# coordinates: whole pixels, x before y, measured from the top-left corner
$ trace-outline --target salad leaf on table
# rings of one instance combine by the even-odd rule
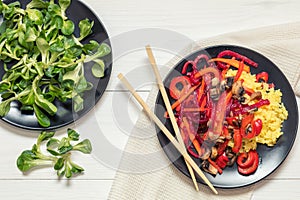
[[[42,131],[38,137],[36,144],[34,144],[31,150],[24,150],[21,154],[17,159],[16,163],[19,170],[23,172],[26,172],[40,166],[52,166],[56,170],[59,177],[64,176],[67,178],[71,178],[75,174],[83,172],[84,170],[82,167],[74,163],[71,159],[71,151],[79,151],[85,154],[91,153],[92,147],[90,141],[86,139],[74,145],[70,143],[80,140],[79,139],[79,135],[76,131],[72,129],[68,129],[67,132],[68,136],[61,139],[53,138],[56,132],[50,131]],[[44,153],[41,148],[43,143],[46,143],[46,149],[48,154]]]
[[[3,21],[0,27],[0,61],[2,61],[5,72],[0,83],[0,92],[2,100],[0,104],[0,117],[6,116],[10,109],[10,102],[17,101],[21,103],[21,110],[33,111],[39,123],[43,127],[48,127],[51,125],[49,117],[55,115],[58,110],[53,101],[58,100],[62,102],[72,99],[74,103],[73,108],[75,112],[82,110],[84,100],[83,95],[85,91],[89,90],[94,86],[85,78],[85,63],[94,62],[91,70],[96,78],[100,78],[104,76],[105,63],[102,58],[111,52],[109,45],[92,40],[83,42],[92,32],[94,22],[87,19],[83,19],[76,25],[66,15],[66,11],[71,4],[71,0],[58,0],[56,4],[53,0],[48,1],[40,0],[33,0],[27,4],[25,9],[22,9],[19,1],[8,4],[0,1],[0,11],[3,17]],[[79,27],[79,37],[74,34],[75,26]]]

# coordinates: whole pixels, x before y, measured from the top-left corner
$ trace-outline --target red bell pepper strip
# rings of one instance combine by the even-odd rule
[[[239,100],[234,100],[231,106],[231,111],[240,110],[243,108],[243,107],[240,102],[237,101]]]
[[[225,50],[221,52],[220,52],[217,57],[219,58],[223,58],[225,56],[236,57],[234,58],[241,60],[245,60],[243,61],[254,67],[257,67],[258,65],[258,64],[247,57],[240,54],[236,52],[229,50]],[[223,69],[223,65],[219,65],[222,67]]]
[[[174,109],[178,112],[181,110],[181,104],[180,104]]]
[[[173,78],[170,84],[169,91],[170,91],[170,95],[172,98],[177,100],[178,99],[182,96],[190,89],[191,85],[189,78],[185,76],[180,76]]]
[[[193,62],[195,61],[187,61],[184,65],[181,72],[183,73],[181,74],[186,74],[187,72],[187,68],[190,66],[192,66],[193,71],[196,67],[195,63]]]
[[[223,171],[221,167],[217,165],[218,164],[209,158],[208,159],[208,160],[211,165],[216,168],[219,174],[222,174]]]
[[[194,60],[195,65],[197,65],[198,62],[203,59],[207,62],[208,62],[209,58],[206,54],[201,54],[197,56]]]
[[[202,77],[201,85],[198,90],[197,98],[198,104],[200,107],[201,108],[200,111],[204,111],[204,109],[207,103],[207,95],[205,93],[205,83],[203,78]]]
[[[237,117],[226,117],[226,122],[227,120],[228,125],[235,126],[236,126],[237,122],[238,123],[237,119],[238,121]]]
[[[275,86],[275,84],[274,83],[270,83],[269,85],[269,89],[272,88],[276,87]]]
[[[203,54],[201,54],[197,56],[194,60],[195,61],[191,61],[191,60],[186,62],[183,67],[182,70],[182,74],[186,74],[187,72],[188,67],[191,66],[192,66],[193,72],[191,73],[196,73],[198,71],[197,66],[198,62],[202,59],[204,59],[207,63],[209,59],[207,55]]]
[[[217,150],[218,154],[218,156],[222,155],[224,153],[227,146],[229,142],[229,140],[225,140],[223,143],[219,143]]]
[[[267,72],[263,72],[256,74],[256,81],[259,82],[263,81],[263,82],[267,83],[268,81],[269,76]]]
[[[237,159],[237,163],[239,167],[244,168],[248,168],[253,165],[254,161],[255,152],[252,150],[248,151],[250,152],[244,152],[238,155]]]
[[[267,99],[260,99],[257,103],[240,108],[242,109],[233,110],[234,117],[235,116],[236,116],[240,114],[245,114],[255,109],[257,109],[262,106],[267,105],[271,104],[269,103],[271,102]]]
[[[213,105],[212,110],[211,117],[211,121],[212,125],[209,128],[209,132],[212,133],[213,133],[214,138],[211,138],[212,140],[217,138],[221,135],[226,112],[226,92],[223,92],[220,96],[218,102]]]
[[[240,129],[234,129],[233,139],[234,143],[234,145],[232,149],[232,150],[234,153],[238,153],[242,145],[242,137],[240,131]]]
[[[204,94],[205,96],[205,82],[203,77],[201,83],[201,84],[198,90],[198,102],[200,102],[200,98],[201,99]]]
[[[252,128],[255,133],[255,136],[258,136],[261,132],[263,123],[261,119],[257,119],[253,121],[252,124]]]
[[[217,157],[216,161],[215,161],[218,166],[222,169],[224,169],[227,165],[227,163],[229,160],[225,153],[224,151],[224,153]]]
[[[224,126],[223,125],[223,129],[222,136],[226,138],[227,139],[231,139],[232,137],[230,133],[229,132],[228,127]],[[225,144],[229,142],[226,140],[225,140],[223,144],[225,145]]]
[[[249,132],[248,133],[246,129],[248,125],[252,125],[253,120],[254,118],[254,114],[252,113],[249,114],[244,116],[241,123],[241,133],[243,138],[251,139],[252,138],[255,136],[255,132],[252,128],[252,130],[253,131]]]
[[[244,175],[249,175],[253,173],[257,170],[259,163],[259,158],[258,154],[256,150],[251,150],[251,153],[253,157],[253,159],[252,157],[253,161],[252,165],[251,165],[248,167],[244,168],[238,165],[238,169],[239,173],[243,174]]]
[[[254,118],[254,114],[252,113],[251,113],[247,115],[244,115],[241,123],[241,128],[245,129],[247,125],[251,124],[251,122],[252,122]]]

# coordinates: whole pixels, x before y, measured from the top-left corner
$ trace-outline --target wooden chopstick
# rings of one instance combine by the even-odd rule
[[[166,107],[169,114],[170,119],[178,141],[180,145],[184,148],[185,148],[185,146],[182,138],[180,132],[177,122],[172,109],[171,106],[171,104],[166,92],[165,88],[163,84],[161,76],[158,70],[156,62],[152,51],[150,45],[147,45],[146,48],[147,55],[153,69],[154,73],[155,74],[158,86],[161,93]],[[193,170],[189,163],[185,160],[188,170],[190,174],[195,187],[196,191],[199,191],[198,183],[197,183],[195,175]]]
[[[159,119],[151,110],[150,108],[137,93],[131,85],[124,76],[120,73],[118,77],[124,85],[132,94],[135,98],[140,104],[143,108],[147,115],[152,119],[174,146],[181,154],[184,158],[191,166],[195,171],[203,180],[215,194],[218,194],[217,190],[214,187],[207,178],[192,158],[190,157],[185,148],[182,147],[165,126]]]

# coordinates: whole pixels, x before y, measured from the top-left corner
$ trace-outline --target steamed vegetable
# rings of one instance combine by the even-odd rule
[[[105,63],[101,58],[109,54],[111,50],[107,44],[98,42],[93,40],[83,42],[92,32],[94,22],[87,19],[82,19],[78,25],[71,21],[66,15],[66,11],[71,3],[71,0],[58,0],[57,4],[52,0],[48,1],[40,0],[32,0],[23,10],[19,1],[13,3],[7,4],[0,1],[0,11],[3,16],[3,21],[0,27],[0,60],[4,63],[3,65],[5,72],[0,83],[0,90],[2,101],[0,104],[0,116],[4,116],[8,114],[11,101],[17,101],[21,104],[20,109],[33,112],[42,127],[50,127],[50,122],[49,117],[56,114],[57,108],[54,104],[54,100],[58,100],[62,102],[72,99],[74,111],[77,112],[83,109],[83,92],[90,89],[94,86],[85,79],[85,63],[93,62],[92,72],[98,79],[104,76]],[[75,35],[74,30],[77,25],[80,31],[78,36]]]
[[[64,137],[60,140],[53,137],[56,132],[46,131],[42,131],[37,140],[36,144],[34,144],[31,150],[26,150],[21,153],[17,160],[17,166],[21,172],[25,172],[33,169],[37,167],[46,166],[50,166],[54,168],[57,172],[57,176],[64,176],[67,178],[69,178],[76,174],[83,172],[84,170],[82,167],[74,163],[71,159],[71,151],[79,151],[85,154],[91,153],[92,147],[90,141],[86,139],[74,145],[70,143],[80,140],[79,139],[79,134],[75,130],[69,129],[67,131],[68,136]],[[47,154],[42,151],[41,146],[46,143]]]

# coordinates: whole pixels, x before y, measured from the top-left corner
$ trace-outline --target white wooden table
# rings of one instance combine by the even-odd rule
[[[154,0],[150,1],[140,0],[123,1],[113,0],[108,1],[100,0],[83,0],[87,5],[96,13],[104,24],[113,41],[127,32],[139,29],[154,28],[172,31],[195,41],[201,39],[225,33],[264,26],[299,21],[300,19],[298,0],[254,0],[250,1],[232,0],[225,1],[221,0],[202,1],[198,0],[183,1],[175,0]],[[1,121],[0,126],[0,150],[1,154],[0,165],[0,199],[15,200],[52,199],[71,199],[76,200],[89,199],[107,199],[110,188],[113,182],[118,158],[114,166],[98,161],[97,151],[90,155],[74,154],[75,161],[86,169],[85,173],[70,180],[63,179],[58,180],[54,171],[49,168],[44,168],[33,171],[29,174],[23,175],[16,167],[16,159],[22,150],[30,148],[36,140],[37,133],[14,128]],[[124,147],[129,133],[138,117],[139,111],[138,107],[128,99],[128,94],[118,86],[117,74],[121,72],[127,74],[138,77],[138,80],[151,80],[151,69],[143,66],[148,64],[143,45],[133,49],[128,48],[124,53],[114,60],[112,76],[106,91],[102,98],[92,111],[73,125],[81,134],[83,138],[88,137],[94,141],[99,139],[99,133],[91,128],[89,124],[97,123],[106,139],[121,151]],[[257,184],[253,199],[300,199],[300,176],[298,170],[300,166],[299,153],[300,155],[299,137],[297,137],[295,144],[284,164],[273,174]],[[118,102],[122,102],[126,106],[127,114],[130,123],[122,124],[118,115],[112,107]],[[159,65],[166,63],[174,54],[161,50],[155,53]],[[137,81],[139,92],[146,99],[152,84],[142,85]],[[123,45],[131,45],[131,41],[124,41]],[[64,133],[66,129],[59,129],[58,133]],[[111,152],[103,152],[108,156]],[[300,100],[297,98],[298,105]]]

